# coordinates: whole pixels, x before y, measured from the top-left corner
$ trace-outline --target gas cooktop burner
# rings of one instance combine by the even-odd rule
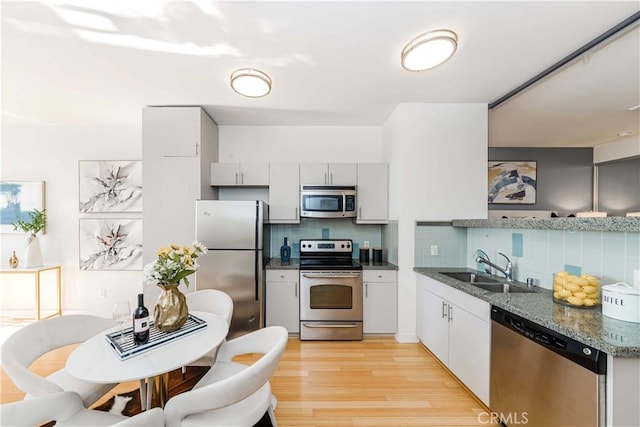
[[[317,240],[300,240],[300,268],[308,270],[333,270],[337,271],[352,270],[362,270],[360,263],[352,258],[353,252],[353,245],[351,240],[333,239],[321,239]]]

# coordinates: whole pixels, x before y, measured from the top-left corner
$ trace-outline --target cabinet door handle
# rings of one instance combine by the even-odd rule
[[[239,183],[238,180],[238,174],[236,171],[235,177],[235,181],[236,185]]]
[[[199,156],[199,144],[196,140],[195,147],[196,156]]]
[[[330,184],[333,184],[333,174],[331,171],[330,176]]]
[[[443,319],[447,317],[447,313],[446,308],[447,305],[445,301],[442,301],[442,317]]]
[[[368,298],[368,284],[365,284],[365,297]]]
[[[300,219],[298,217],[298,207],[295,207],[295,220],[296,220]]]
[[[283,275],[280,276],[283,280],[285,276]]]
[[[449,304],[448,307],[448,321],[451,322],[453,321],[453,309],[452,305]]]
[[[327,173],[325,171],[324,176],[324,182],[325,184],[329,184],[327,177]]]
[[[298,284],[296,283],[294,283],[294,294],[297,299],[298,296]]]
[[[241,184],[244,184],[244,174],[242,171],[241,176]]]

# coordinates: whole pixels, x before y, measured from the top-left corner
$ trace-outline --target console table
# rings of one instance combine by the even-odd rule
[[[23,299],[22,295],[24,295],[32,290],[34,296],[35,310],[33,319],[38,320],[55,316],[61,314],[61,267],[58,265],[51,265],[32,268],[1,268],[0,273],[3,294],[8,294],[12,297],[5,299],[10,303],[18,303],[17,298]],[[49,302],[55,299],[55,308],[48,309],[49,304],[42,304],[43,300]],[[26,285],[25,281],[30,281],[33,289]],[[5,310],[19,307],[3,307]],[[13,288],[7,289],[10,285]],[[17,288],[22,286],[22,290]],[[43,309],[43,305],[48,308]]]

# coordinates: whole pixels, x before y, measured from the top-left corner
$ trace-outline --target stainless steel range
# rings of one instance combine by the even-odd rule
[[[322,239],[324,240],[300,240],[300,340],[362,340],[363,334],[362,324],[363,320],[363,297],[362,266],[352,258],[353,245],[351,240]]]

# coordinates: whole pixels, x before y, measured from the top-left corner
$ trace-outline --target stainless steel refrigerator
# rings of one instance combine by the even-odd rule
[[[228,338],[232,338],[260,328],[264,326],[264,264],[268,261],[270,242],[268,220],[268,205],[261,201],[216,201],[204,200],[196,202],[196,239],[209,249],[207,253],[199,257],[197,261],[200,266],[196,274],[196,290],[207,289],[217,289],[228,293],[233,300],[234,310]]]

